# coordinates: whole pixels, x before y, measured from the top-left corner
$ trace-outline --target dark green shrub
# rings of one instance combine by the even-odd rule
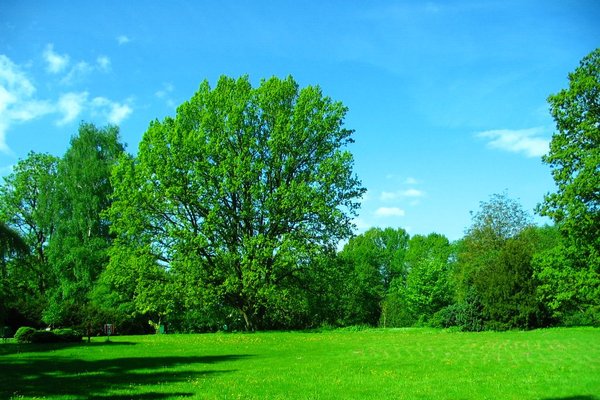
[[[589,326],[600,327],[600,307],[593,307],[593,306],[583,310],[568,314],[562,317],[562,321],[561,322],[563,326]]]
[[[35,333],[37,331],[33,328],[29,327],[20,327],[17,331],[14,336],[14,339],[19,343],[31,343],[32,341],[32,337]]]
[[[40,330],[36,330],[30,327],[22,327],[17,330],[14,337],[18,343],[67,343],[80,342],[82,339],[82,334],[76,330],[70,329],[60,329],[52,331]]]
[[[31,337],[31,343],[55,343],[60,342],[60,338],[51,331],[41,330],[36,330]]]
[[[78,331],[68,328],[64,328],[66,329],[58,329],[53,331],[54,334],[58,337],[60,342],[70,343],[74,343],[82,341],[82,334]]]
[[[445,307],[438,311],[433,315],[429,321],[429,326],[436,328],[449,328],[457,325],[456,316],[457,306],[454,304],[449,306]]]

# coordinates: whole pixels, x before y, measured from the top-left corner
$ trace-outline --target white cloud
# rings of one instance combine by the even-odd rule
[[[57,110],[64,116],[56,123],[59,125],[64,125],[69,123],[73,121],[80,115],[84,108],[87,101],[88,96],[88,92],[74,93],[72,92],[61,95],[57,103]]]
[[[91,105],[95,114],[99,114],[104,116],[109,123],[113,124],[118,125],[131,114],[133,110],[129,104],[124,104],[117,102],[112,101],[104,97],[96,97],[91,101]]]
[[[386,201],[395,200],[401,198],[416,198],[423,197],[426,193],[422,191],[414,188],[408,188],[410,189],[395,191],[397,192],[387,192],[385,191],[381,193],[380,198],[382,201]]]
[[[405,211],[404,210],[397,207],[380,207],[375,211],[375,215],[379,217],[401,217],[405,215]]]
[[[116,39],[119,45],[123,45],[129,43],[130,41],[130,39],[125,35],[121,35],[116,38]]]
[[[129,105],[117,103],[116,102],[111,105],[111,109],[108,116],[108,121],[112,124],[118,125],[125,119],[133,112],[132,108]]]
[[[4,55],[0,55],[0,87],[3,93],[0,98],[0,110],[6,109],[8,103],[16,101],[16,97],[27,97],[33,95],[35,91],[35,87],[24,73],[20,69],[17,65],[12,62],[9,58]]]
[[[6,133],[14,123],[25,122],[49,113],[53,111],[53,107],[49,102],[37,100],[33,98],[36,90],[34,85],[25,73],[5,55],[0,55],[0,152],[11,155],[11,151],[6,142]]]
[[[36,88],[31,78],[22,67],[16,64],[7,56],[0,54],[0,153],[12,155],[12,151],[7,143],[7,133],[16,124],[24,123],[48,115],[57,116],[56,125],[61,126],[68,124],[74,121],[86,112],[94,116],[99,116],[104,121],[114,124],[119,124],[133,112],[130,99],[123,102],[113,101],[104,97],[95,97],[91,102],[87,91],[72,91],[46,99],[42,99],[36,96]],[[51,83],[75,83],[78,79],[91,72],[110,68],[110,58],[102,56],[97,58],[97,64],[91,65],[83,61],[75,64],[67,74],[61,78],[56,76]],[[68,65],[68,57],[58,55],[53,51],[53,47],[50,43],[44,52],[44,57],[48,64],[48,70],[54,74],[63,70]]]
[[[521,153],[528,157],[540,157],[548,152],[550,139],[542,136],[545,129],[539,127],[517,130],[491,130],[478,133],[476,136],[480,138],[488,139],[487,146],[490,148],[503,150],[515,153]]]
[[[68,55],[66,54],[61,55],[55,52],[54,53],[53,44],[48,44],[45,49],[43,53],[44,60],[48,63],[47,68],[48,72],[55,74],[62,72],[66,68],[69,63],[70,59]]]
[[[4,121],[0,120],[0,153],[9,154],[11,154],[11,151],[6,142],[6,131],[8,130],[8,126]]]
[[[414,185],[419,183],[420,182],[416,179],[412,177],[409,177],[405,179],[404,183],[408,185]]]
[[[44,100],[40,100],[30,99],[31,100],[24,101],[19,104],[19,106],[10,111],[9,116],[11,119],[17,122],[25,122],[50,113],[54,112],[55,108],[49,101]]]
[[[98,56],[97,61],[98,69],[101,71],[106,72],[110,71],[111,63],[111,61],[109,57],[105,56]]]

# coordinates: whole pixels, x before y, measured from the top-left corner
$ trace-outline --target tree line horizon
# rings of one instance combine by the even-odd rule
[[[373,228],[354,236],[352,218],[356,217],[365,189],[353,170],[352,131],[343,125],[348,108],[324,95],[318,85],[301,88],[292,77],[264,79],[254,88],[246,75],[236,79],[222,76],[213,88],[205,80],[191,99],[178,106],[175,116],[152,121],[142,138],[137,155],[127,154],[116,126],[97,127],[83,121],[63,157],[33,152],[19,161],[0,187],[0,324],[16,329],[20,326],[77,327],[93,335],[105,323],[115,323],[121,333],[147,333],[167,324],[170,331],[179,332],[316,328],[361,325],[392,327],[419,326],[451,327],[469,331],[523,329],[562,325],[600,325],[600,49],[595,49],[569,76],[569,87],[547,98],[557,128],[543,162],[549,165],[558,191],[544,195],[535,212],[552,218],[554,225],[536,226],[519,202],[500,192],[481,202],[462,238],[453,242],[439,233],[411,236],[402,228]],[[338,242],[348,241],[340,251]]]

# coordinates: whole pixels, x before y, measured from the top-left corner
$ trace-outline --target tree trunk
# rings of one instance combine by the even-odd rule
[[[249,332],[253,332],[254,330],[254,326],[248,315],[244,310],[240,310],[241,313],[244,319],[246,327],[246,331]]]

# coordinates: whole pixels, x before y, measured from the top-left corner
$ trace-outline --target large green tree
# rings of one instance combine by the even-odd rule
[[[20,160],[9,175],[4,178],[4,183],[0,188],[0,218],[23,239],[27,246],[27,252],[17,259],[3,265],[7,291],[5,299],[7,307],[10,307],[26,321],[35,324],[40,322],[42,309],[47,305],[47,292],[54,284],[54,279],[48,258],[48,245],[55,231],[56,225],[56,211],[53,199],[56,189],[56,182],[58,158],[50,155],[31,152],[25,159]]]
[[[152,255],[154,263],[173,275],[185,276],[188,288],[182,291],[186,296],[213,302],[235,310],[243,317],[247,329],[276,325],[278,317],[292,311],[289,305],[303,305],[296,301],[298,284],[314,264],[313,259],[351,234],[351,221],[363,190],[352,170],[353,157],[346,147],[351,141],[352,130],[344,128],[343,122],[347,108],[325,96],[318,87],[311,86],[301,89],[292,78],[264,80],[254,89],[247,77],[236,79],[222,77],[213,89],[205,80],[194,96],[178,108],[176,116],[151,123],[140,144],[137,159],[123,158],[116,168],[113,178],[115,192],[110,214],[119,241],[115,244],[133,257]]]
[[[542,160],[551,167],[554,180],[557,185],[557,192],[546,195],[540,210],[542,214],[552,217],[585,251],[592,251],[596,257],[600,248],[600,73],[600,49],[596,49],[582,60],[580,65],[573,73],[569,74],[569,87],[548,98],[552,115],[556,123],[557,130],[552,137],[549,153]]]
[[[98,128],[92,124],[82,122],[77,133],[71,140],[70,146],[58,165],[56,192],[53,198],[56,211],[56,222],[55,231],[49,243],[49,257],[57,282],[49,297],[50,303],[44,314],[45,322],[52,324],[74,325],[83,323],[84,313],[87,308],[88,297],[99,275],[108,263],[108,253],[112,240],[109,230],[109,221],[103,213],[107,210],[111,203],[112,185],[110,180],[112,168],[124,152],[124,146],[120,141],[118,128],[113,126]]]
[[[569,75],[569,87],[548,98],[551,113],[555,121],[557,130],[552,137],[549,153],[542,160],[550,166],[558,191],[546,195],[538,210],[543,215],[549,216],[558,224],[566,239],[561,251],[556,250],[540,264],[544,266],[540,273],[546,289],[544,296],[552,303],[557,316],[563,317],[570,313],[596,314],[590,322],[600,325],[600,52],[598,48],[584,58],[574,72]]]

